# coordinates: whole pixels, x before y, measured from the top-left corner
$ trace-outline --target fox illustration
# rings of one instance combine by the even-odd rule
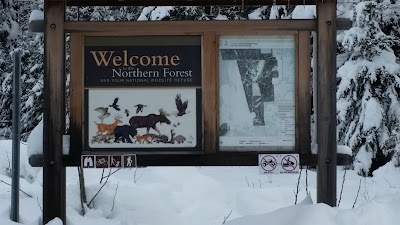
[[[136,135],[135,138],[135,142],[133,143],[139,142],[141,144],[145,142],[146,141],[147,143],[151,143],[151,139],[150,135],[146,134],[144,135]]]

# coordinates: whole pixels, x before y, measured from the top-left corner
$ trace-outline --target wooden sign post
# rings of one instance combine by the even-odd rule
[[[65,67],[64,65],[65,57],[64,16],[65,12],[65,1],[45,1],[45,57],[44,61],[45,67],[44,81],[43,122],[43,224],[47,223],[58,216],[62,221],[66,222],[66,194],[65,190],[66,186],[65,179],[66,169],[63,163],[63,137],[65,130]]]
[[[81,166],[81,155],[112,154],[134,154],[138,166],[258,166],[258,155],[269,153],[290,153],[299,154],[300,166],[317,164],[317,201],[336,207],[336,166],[349,164],[352,158],[348,155],[336,154],[336,29],[348,29],[352,22],[336,20],[336,0],[216,0],[200,0],[45,0],[45,47],[43,155],[34,155],[29,158],[32,166],[43,166],[43,222],[47,223],[56,217],[66,222],[66,166]],[[301,20],[197,21],[158,21],[102,22],[64,21],[65,6],[112,5],[129,5],[133,6],[154,5],[182,6],[227,5],[288,5],[317,5],[317,19]],[[174,111],[176,103],[179,116],[187,116],[176,102],[187,100],[188,95],[191,113],[192,129],[180,129],[185,120],[155,125],[150,131],[156,134],[157,143],[143,142],[131,143],[136,134],[146,135],[145,126],[135,122],[136,118],[156,113],[154,107],[162,106]],[[311,154],[310,127],[311,101],[310,78],[310,35],[311,31],[317,31],[318,54],[317,63],[317,129],[318,155]],[[71,33],[71,121],[71,149],[69,155],[63,155],[63,137],[65,130],[65,33]],[[111,122],[121,122],[128,132],[122,138],[113,134],[116,128],[107,131],[99,129],[93,122],[106,123],[107,119],[118,118],[118,103],[126,117]],[[133,111],[130,96],[146,95],[150,91],[155,91],[157,99],[141,96],[150,103],[158,102],[156,106]],[[182,79],[174,80],[176,74],[170,72],[174,68],[180,71],[180,75],[190,75],[195,73],[199,81],[193,86],[181,83]],[[249,123],[243,129],[239,126],[232,129],[240,132],[226,135],[242,116],[241,112],[247,115],[242,117]],[[156,77],[171,78],[174,82],[169,84],[153,82],[149,74]],[[198,43],[192,46],[177,43],[197,36]],[[113,51],[112,66],[100,65],[105,63],[107,51]],[[172,139],[180,134],[186,137],[192,136],[196,141],[189,142]],[[159,40],[181,37],[172,47]],[[142,50],[146,46],[152,48],[151,57]],[[195,59],[185,55],[189,51],[196,50]],[[232,97],[232,86],[242,92]],[[139,83],[131,83],[137,78],[138,70],[142,76]],[[96,136],[108,135],[106,142]],[[240,106],[233,110],[226,106],[239,105],[240,100]],[[114,82],[109,76],[121,78]],[[167,137],[166,142],[161,142],[163,135]],[[131,50],[140,55],[129,55]],[[233,75],[228,80],[223,74]],[[94,83],[98,75],[103,77]],[[187,94],[180,95],[184,88]],[[103,113],[105,117],[99,117],[99,112]],[[115,108],[108,112],[108,106]],[[153,57],[157,61],[148,61]],[[138,66],[141,59],[142,67]],[[88,83],[86,77],[91,77]]]
[[[331,206],[336,206],[336,178],[337,162],[336,153],[337,155],[336,138],[336,47],[336,0],[317,0],[317,36],[318,40],[317,45],[317,108],[317,131],[318,154],[317,177],[317,202],[325,203]]]

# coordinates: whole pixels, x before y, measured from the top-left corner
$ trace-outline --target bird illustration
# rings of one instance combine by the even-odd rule
[[[108,111],[108,107],[99,107],[94,110],[98,112],[101,114],[97,117],[101,120],[102,123],[104,119],[110,116],[110,113]]]
[[[126,109],[125,109],[124,113],[125,113],[128,118],[130,113],[127,109]]]
[[[187,100],[182,103],[181,94],[177,94],[175,100],[176,106],[178,111],[177,116],[181,116],[187,113],[186,111],[188,104],[188,100]]]
[[[137,107],[136,112],[136,114],[140,112],[143,112],[143,108],[148,106],[142,104],[138,104],[133,107]]]
[[[120,111],[119,105],[117,105],[117,103],[119,99],[117,96],[114,100],[113,104],[112,105],[108,105],[118,111]]]

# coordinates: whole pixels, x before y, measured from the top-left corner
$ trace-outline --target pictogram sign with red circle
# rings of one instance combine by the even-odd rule
[[[267,172],[272,172],[277,166],[277,162],[276,158],[271,155],[266,155],[261,158],[260,163],[261,168]]]
[[[295,170],[298,166],[298,162],[296,158],[292,155],[286,155],[282,158],[281,163],[281,165],[284,171],[290,172]]]
[[[259,154],[258,160],[259,166],[259,170],[260,174],[267,174],[271,173],[278,174],[299,173],[300,162],[299,158],[299,154]]]

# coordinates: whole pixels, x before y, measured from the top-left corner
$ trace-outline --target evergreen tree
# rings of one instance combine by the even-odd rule
[[[5,117],[2,115],[11,115],[12,93],[11,84],[12,86],[12,67],[10,53],[14,48],[16,44],[16,40],[18,36],[18,32],[19,26],[16,20],[16,15],[15,6],[11,0],[0,0],[0,108],[2,109],[0,113],[0,138],[4,132],[8,137],[11,133],[11,126],[12,120],[11,116]]]
[[[208,19],[207,14],[210,14],[210,7],[189,6],[175,6],[171,12],[168,18],[170,20],[206,20]]]
[[[21,136],[22,140],[27,140],[30,133],[42,119],[43,105],[43,88],[44,86],[43,81],[44,67],[43,63],[44,49],[44,41],[43,34],[37,34],[24,43],[21,56],[21,61],[24,62],[22,66],[21,73]]]
[[[36,2],[25,2],[24,4],[20,4],[17,12],[19,16],[18,21],[21,29],[17,31],[20,34],[14,43],[15,47],[21,54],[21,103],[20,107],[21,111],[21,139],[26,140],[30,132],[38,123],[41,119],[42,107],[43,69],[43,56],[44,52],[43,39],[43,34],[33,34],[28,31],[28,24],[30,12],[34,9],[42,9]],[[12,105],[12,74],[10,73],[12,69],[12,62],[11,58],[7,58],[6,60],[9,67],[8,72],[1,77],[3,79],[1,88],[0,105],[3,110],[0,111],[0,136],[3,138],[11,138],[12,118],[12,113],[11,109]]]
[[[384,33],[391,36],[395,39],[400,40],[400,0],[379,0],[382,9],[381,14],[380,25]],[[397,58],[398,62],[400,62],[400,42],[396,42],[392,47],[394,51]]]
[[[360,174],[372,176],[373,170],[386,163],[394,149],[395,145],[394,131],[398,132],[400,123],[399,119],[400,114],[399,110],[400,106],[399,99],[397,92],[400,85],[400,67],[395,61],[395,56],[391,48],[395,40],[381,31],[379,25],[381,5],[373,1],[365,1],[357,4],[356,9],[355,26],[346,32],[342,41],[343,46],[353,51],[349,61],[339,68],[338,73],[339,84],[337,94],[338,143],[347,145],[353,150],[354,164]]]
[[[11,49],[12,49],[15,43],[15,39],[16,39],[18,35],[18,31],[17,33],[19,27],[17,22],[16,21],[16,17],[15,6],[12,1],[13,0],[0,0],[0,48]]]

